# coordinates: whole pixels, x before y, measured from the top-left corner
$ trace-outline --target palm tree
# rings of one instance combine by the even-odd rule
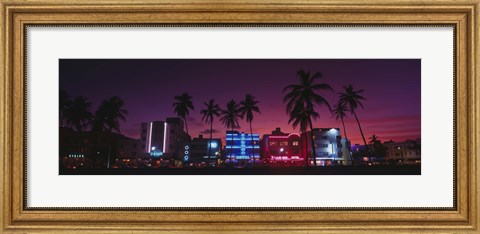
[[[373,145],[379,142],[379,137],[374,134],[368,139],[370,139],[369,143],[372,145]]]
[[[347,107],[343,104],[341,103],[337,103],[337,104],[333,106],[332,112],[332,116],[335,117],[336,120],[341,120],[344,131],[345,138],[348,139],[344,122],[344,120],[346,117],[346,112],[349,111]]]
[[[303,103],[304,108],[309,116],[308,120],[312,134],[311,135],[312,150],[314,159],[314,164],[316,167],[316,156],[317,158],[313,137],[313,128],[312,117],[315,121],[320,115],[315,116],[311,114],[315,113],[315,106],[326,105],[331,112],[331,107],[326,99],[317,93],[322,90],[326,90],[333,91],[330,85],[325,83],[316,83],[316,81],[322,77],[321,73],[317,72],[311,76],[310,72],[306,72],[303,70],[299,70],[297,73],[300,83],[296,84],[289,85],[283,89],[283,93],[288,91],[283,100],[287,105],[286,109],[287,113],[291,113],[299,103]]]
[[[232,100],[228,102],[225,110],[222,110],[222,112],[220,120],[225,127],[227,128],[231,128],[231,129],[233,133],[234,128],[238,128],[239,126],[239,120],[241,117],[241,115],[239,111],[239,107],[237,103],[233,100]],[[233,148],[231,148],[230,153],[230,164],[231,162],[231,157],[233,153]],[[232,143],[233,141],[233,135],[232,133]]]
[[[183,94],[174,97],[175,101],[177,101],[173,103],[174,111],[179,117],[183,119],[186,127],[186,132],[188,136],[188,126],[187,119],[190,110],[194,110],[194,107],[192,101],[192,95],[191,97],[188,93],[183,93]]]
[[[59,114],[60,126],[63,127],[64,127],[64,123],[65,117],[66,112],[67,112],[71,105],[71,101],[69,96],[67,92],[64,90],[60,89],[59,96]]]
[[[212,133],[213,129],[213,122],[215,117],[219,117],[221,111],[218,105],[219,104],[216,104],[214,99],[212,99],[208,101],[210,102],[205,102],[204,105],[205,105],[205,109],[201,110],[202,118],[203,121],[210,124],[210,139],[208,145],[208,156],[210,156],[211,152]]]
[[[120,97],[114,96],[110,98],[103,101],[100,106],[96,112],[92,130],[96,132],[106,132],[108,137],[108,155],[107,168],[110,168],[111,148],[111,134],[113,131],[120,132],[120,120],[125,121],[128,111],[124,109],[124,102]]]
[[[344,104],[339,102],[333,107],[332,112],[332,116],[335,117],[336,120],[341,120],[344,132],[345,138],[345,144],[348,146],[347,142],[348,138],[347,136],[346,129],[344,122],[344,118],[345,119],[347,115],[346,114],[349,110],[347,106]],[[351,151],[350,147],[347,147],[350,158],[350,159],[353,162],[352,156],[350,151]]]
[[[363,90],[354,90],[353,86],[351,84],[347,86],[344,86],[344,93],[339,93],[340,97],[339,103],[343,104],[341,105],[346,105],[350,111],[354,116],[356,120],[363,140],[364,144],[368,151],[368,146],[366,141],[364,135],[363,131],[355,110],[360,106],[363,110],[363,107],[362,100],[366,100],[365,97],[364,97],[359,94],[365,91]]]
[[[65,118],[66,124],[73,128],[77,131],[81,131],[85,129],[88,124],[90,124],[93,118],[93,115],[90,110],[91,104],[84,96],[79,96],[69,103],[69,108],[64,111],[63,117]]]
[[[250,126],[250,130],[252,143],[252,151],[253,163],[253,167],[255,167],[255,163],[254,146],[253,142],[254,142],[253,136],[252,123],[254,116],[254,112],[259,113],[261,113],[259,107],[256,105],[260,102],[258,102],[253,95],[247,94],[244,100],[240,102],[240,106],[239,111],[242,117],[242,119],[245,117]]]
[[[305,138],[303,141],[305,142],[305,149],[307,153],[307,155],[305,159],[306,166],[309,166],[308,161],[308,156],[307,131],[311,115],[312,116],[316,118],[320,115],[316,112],[309,113],[305,108],[303,103],[298,103],[290,113],[290,117],[288,123],[292,125],[294,129],[298,126],[300,126],[300,130],[302,134]]]

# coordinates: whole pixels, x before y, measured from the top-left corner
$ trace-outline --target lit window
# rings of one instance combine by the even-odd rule
[[[298,146],[298,141],[294,141],[293,144],[294,146]]]

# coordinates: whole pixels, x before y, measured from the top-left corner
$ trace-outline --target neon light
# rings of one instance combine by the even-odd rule
[[[296,133],[292,133],[288,135],[288,137],[292,136],[292,135],[300,137],[300,134]]]
[[[233,140],[235,141],[244,140],[250,140],[253,138],[249,137],[241,138],[235,138],[234,136]],[[232,137],[227,137],[226,140],[231,141],[232,141]],[[259,140],[259,137],[253,137],[254,140]]]
[[[150,122],[150,127],[149,140],[149,144],[148,148],[150,154],[151,151],[151,146],[152,136],[152,132],[153,122]]]
[[[256,145],[254,146],[241,146],[235,145],[233,146],[227,146],[225,147],[231,149],[231,148],[235,149],[240,148],[251,148],[258,149],[261,147]]]
[[[290,136],[269,136],[270,139],[286,139]]]
[[[166,144],[167,130],[167,126],[168,128],[167,122],[164,122],[164,133],[163,146],[163,150],[162,148],[163,153],[166,153]]]
[[[290,156],[292,157],[286,156],[272,156],[270,157],[274,160],[272,161],[289,161],[304,160],[302,159],[298,156]]]
[[[243,136],[241,134],[231,134],[228,133],[225,135],[229,136],[233,136],[231,135],[235,136]],[[251,137],[251,134],[245,134],[243,135],[245,138],[250,137]],[[254,137],[259,137],[259,134],[253,134]]]

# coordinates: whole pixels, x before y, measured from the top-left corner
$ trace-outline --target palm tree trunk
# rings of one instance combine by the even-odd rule
[[[347,143],[348,139],[345,126],[344,121],[344,120],[345,119],[341,118],[342,123],[345,137],[345,144]],[[351,154],[351,150],[349,146],[347,149],[349,154],[349,158],[350,158],[352,165],[353,163],[353,158]]]
[[[304,140],[305,154],[306,152],[305,157],[306,168],[307,167],[309,166],[308,155],[308,140],[307,140],[308,138],[306,130],[302,130],[303,136],[304,134],[304,138],[303,142]]]
[[[187,120],[188,119],[184,118],[185,125],[186,127],[186,132],[188,136],[189,134],[188,129],[188,125]]]
[[[364,134],[361,127],[359,120],[354,110],[352,111],[356,120],[361,134],[364,144],[367,148],[368,150],[368,146],[365,139]]]
[[[211,149],[212,137],[213,121],[211,121],[210,137],[210,139],[208,143],[208,156],[210,160]]]
[[[341,118],[342,123],[344,132],[345,138],[348,139],[345,126],[344,121],[344,120],[345,119]]]
[[[313,154],[314,166],[317,166],[316,157],[317,156],[316,153],[315,144],[313,138],[313,125],[311,119],[309,121],[311,133],[311,137],[312,149]]]
[[[253,142],[254,144],[253,134],[251,120],[250,123],[250,129],[251,135],[252,145],[252,149],[253,163],[253,167],[255,167],[255,157],[254,150],[254,146]]]
[[[110,130],[107,134],[109,135],[107,135],[108,139],[108,155],[107,164],[107,168],[110,168],[110,164],[111,150],[111,137]]]
[[[352,111],[353,113],[358,125],[363,141],[367,151],[368,154],[370,151],[365,139],[364,134],[362,130],[361,126],[355,111],[353,109]],[[371,159],[369,154],[369,160],[371,163]]]

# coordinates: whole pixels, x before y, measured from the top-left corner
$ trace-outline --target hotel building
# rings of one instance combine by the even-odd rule
[[[344,160],[350,160],[348,154],[345,155],[342,151],[341,137],[339,128],[313,128],[313,138],[316,155],[317,166],[327,166],[341,164],[347,164]],[[303,155],[309,155],[309,159],[310,165],[314,165],[313,159],[312,144],[311,138],[312,132],[308,130],[307,135],[308,139],[306,143],[307,147],[303,151]]]
[[[219,157],[220,159],[222,148],[222,143],[221,139],[215,138],[209,139],[211,138],[204,138],[203,135],[199,135],[198,138],[191,140],[189,144],[184,147],[184,155],[183,159],[184,163],[188,165],[192,163],[197,166],[215,166],[218,162]]]
[[[180,154],[183,150],[184,145],[190,140],[190,136],[187,135],[184,131],[184,124],[182,119],[178,118],[167,118],[166,121],[159,121],[145,122],[141,124],[141,130],[140,135],[141,139],[141,146],[143,153],[148,154],[151,156],[160,156],[167,155],[176,159],[180,159],[183,154]]]
[[[396,142],[390,141],[384,142],[385,147],[387,148],[387,152],[385,160],[391,164],[421,164],[421,142],[420,138],[415,140],[409,140],[401,142]]]
[[[283,133],[280,128],[276,128],[271,134],[264,134],[260,143],[260,149],[262,158],[265,164],[272,166],[298,166],[305,165],[305,156],[302,152],[302,143],[301,136],[296,133]]]
[[[259,138],[259,134],[253,132],[253,134],[235,131],[226,131],[226,143],[225,152],[226,154],[225,159],[225,163],[228,164],[232,163],[237,165],[244,166],[249,164],[253,164],[254,159],[256,164],[260,162],[260,153]]]

